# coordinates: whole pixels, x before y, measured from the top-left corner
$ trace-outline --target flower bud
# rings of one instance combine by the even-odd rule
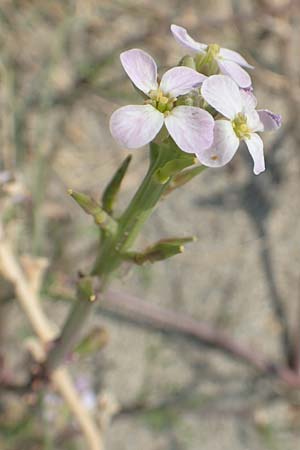
[[[179,65],[180,66],[185,66],[193,69],[196,70],[196,65],[195,60],[192,56],[188,55],[186,55],[180,60]]]

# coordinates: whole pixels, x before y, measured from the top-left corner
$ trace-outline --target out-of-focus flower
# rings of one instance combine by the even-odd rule
[[[128,148],[138,148],[152,141],[160,131],[164,124],[179,148],[188,153],[195,153],[197,149],[203,150],[209,148],[212,143],[214,122],[212,116],[206,111],[197,107],[181,105],[176,106],[178,96],[185,95],[195,87],[199,87],[206,78],[205,76],[188,67],[175,67],[167,71],[162,77],[160,85],[157,80],[157,66],[152,57],[144,51],[137,49],[132,49],[121,54],[120,58],[124,69],[135,86],[147,96],[144,105],[131,105],[122,107],[113,113],[110,120],[110,129],[113,136],[120,144]]]
[[[185,47],[204,56],[201,60],[201,65],[210,65],[215,62],[217,66],[216,69],[219,69],[222,74],[230,76],[241,88],[248,88],[251,84],[251,79],[249,75],[242,67],[245,67],[251,69],[253,68],[238,52],[223,48],[216,44],[207,45],[196,41],[188,34],[185,28],[173,24],[171,26],[171,30],[175,39]]]
[[[256,132],[260,131],[276,129],[281,125],[281,116],[274,114],[267,110],[256,110],[256,98],[252,93],[239,90],[238,86],[228,76],[220,75],[215,75],[208,78],[203,84],[201,90],[202,95],[207,103],[227,119],[216,120],[214,130],[214,141],[211,147],[207,150],[196,152],[201,163],[210,167],[222,167],[232,159],[238,148],[241,140],[244,140],[247,146],[254,163],[254,173],[258,174],[265,170],[265,164],[263,150],[263,142]]]
[[[92,389],[91,385],[92,383],[86,376],[82,375],[76,379],[76,386],[83,402],[87,409],[91,410],[95,409],[97,402],[97,398],[95,393]]]

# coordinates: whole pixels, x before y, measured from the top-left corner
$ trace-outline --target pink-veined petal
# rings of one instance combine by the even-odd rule
[[[241,88],[240,89],[240,90],[251,93],[255,92],[254,91],[252,84],[251,86],[244,88],[245,87]]]
[[[277,114],[274,113],[268,110],[264,109],[265,110],[259,110],[257,111],[259,115],[261,122],[262,122],[264,131],[271,131],[280,128],[282,119],[281,115]]]
[[[188,34],[186,29],[180,26],[173,24],[172,23],[171,27],[171,31],[176,41],[185,47],[193,51],[197,52],[204,53],[208,45],[200,43],[196,41]]]
[[[215,122],[214,133],[214,138],[212,146],[208,149],[197,152],[197,156],[200,162],[204,165],[210,167],[221,167],[228,163],[233,157],[237,150],[239,146],[239,140],[234,132],[231,122],[227,120],[218,120]]]
[[[253,171],[256,176],[265,170],[265,163],[263,149],[263,142],[259,135],[255,133],[252,133],[250,139],[245,139],[246,144],[248,148],[250,154],[253,160],[254,164],[254,166]]]
[[[191,68],[181,66],[179,67],[175,67],[169,70],[163,75],[161,80],[160,87],[163,93],[172,97],[177,97],[177,96],[186,94],[196,87],[199,87],[207,77],[204,75],[197,72]]]
[[[239,89],[235,82],[231,78],[227,76],[221,75],[214,75],[204,80],[201,90],[202,95],[208,104],[209,104],[219,112],[229,119],[233,119],[242,109],[242,101]]]
[[[234,62],[230,61],[217,59],[217,62],[220,70],[224,75],[228,75],[230,77],[236,82],[239,87],[244,88],[251,86],[251,80],[250,76],[244,69]]]
[[[226,60],[228,60],[236,63],[242,66],[252,69],[255,67],[251,65],[238,53],[238,52],[224,48],[221,48],[220,51],[220,56]]]
[[[157,66],[153,58],[147,53],[142,50],[138,49],[132,49],[121,53],[120,57],[122,65],[125,71],[131,80],[135,85],[139,89],[147,95],[151,90],[156,90],[158,86],[157,79]]]
[[[128,105],[120,108],[113,113],[110,120],[110,130],[112,135],[118,142],[121,145],[128,148],[138,148],[148,143],[153,140],[160,130],[164,121],[164,115],[150,105],[135,105],[137,106]]]
[[[179,106],[174,108],[171,112],[165,119],[165,124],[167,129],[179,148],[188,153],[196,153],[201,150],[211,146],[213,139],[213,135],[214,121],[212,116],[207,112],[197,107],[189,106]]]

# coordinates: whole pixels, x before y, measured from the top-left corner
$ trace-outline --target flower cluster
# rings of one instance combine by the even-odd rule
[[[216,44],[207,45],[196,41],[180,26],[172,25],[171,30],[176,41],[192,52],[193,56],[185,56],[179,65],[166,71],[159,82],[156,63],[150,55],[140,49],[133,49],[123,52],[120,57],[124,69],[134,85],[144,98],[144,105],[132,105],[121,107],[112,114],[110,122],[111,133],[120,144],[128,148],[138,148],[156,139],[158,135],[171,137],[182,151],[195,154],[201,163],[209,167],[222,167],[231,160],[239,147],[240,141],[245,141],[254,163],[254,173],[258,174],[265,170],[263,143],[257,132],[273,130],[281,126],[281,116],[266,110],[256,110],[257,101],[252,91],[251,78],[244,68],[254,68],[237,52],[220,47]]]

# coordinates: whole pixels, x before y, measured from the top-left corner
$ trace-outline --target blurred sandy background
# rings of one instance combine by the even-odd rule
[[[184,52],[172,37],[169,28],[171,23],[185,26],[197,40],[237,50],[257,69],[251,73],[260,108],[267,108],[283,115],[283,127],[276,133],[264,134],[267,171],[256,178],[252,173],[252,161],[243,147],[229,166],[220,170],[208,170],[164,202],[148,223],[137,245],[142,248],[158,238],[176,235],[196,235],[199,241],[187,247],[184,254],[162,263],[138,269],[115,284],[114,288],[139,296],[142,300],[206,321],[229,332],[238,341],[246,344],[254,351],[263,351],[276,362],[287,360],[288,344],[295,343],[294,332],[299,328],[300,212],[300,130],[298,122],[300,115],[300,6],[298,1],[278,0],[188,0],[52,1],[0,0],[0,31],[1,59],[0,104],[1,126],[0,171],[12,171],[17,181],[9,186],[10,203],[4,221],[18,251],[48,258],[50,263],[43,288],[43,296],[50,315],[59,325],[68,310],[77,270],[88,268],[94,254],[97,232],[90,219],[79,210],[66,193],[67,188],[87,191],[98,197],[113,172],[128,153],[109,136],[108,123],[111,112],[120,105],[139,101],[120,65],[119,52],[136,46],[149,52],[162,68],[176,64]],[[113,395],[120,408],[106,434],[106,448],[110,450],[295,450],[299,449],[300,397],[222,352],[185,339],[177,333],[166,334],[131,317],[125,320],[118,312],[102,308],[90,321],[88,328],[96,324],[106,329],[108,342],[104,349],[75,363],[72,371],[94,409],[98,392]],[[75,433],[66,433],[73,421],[50,390],[33,408],[13,393],[0,392],[0,448],[4,450],[83,449],[85,445]],[[30,333],[27,323],[12,298],[10,287],[0,282],[1,314],[1,354],[21,379],[28,366],[21,340]],[[136,150],[118,207],[124,207],[146,170],[147,151]],[[2,190],[0,199],[7,202],[7,193]]]

